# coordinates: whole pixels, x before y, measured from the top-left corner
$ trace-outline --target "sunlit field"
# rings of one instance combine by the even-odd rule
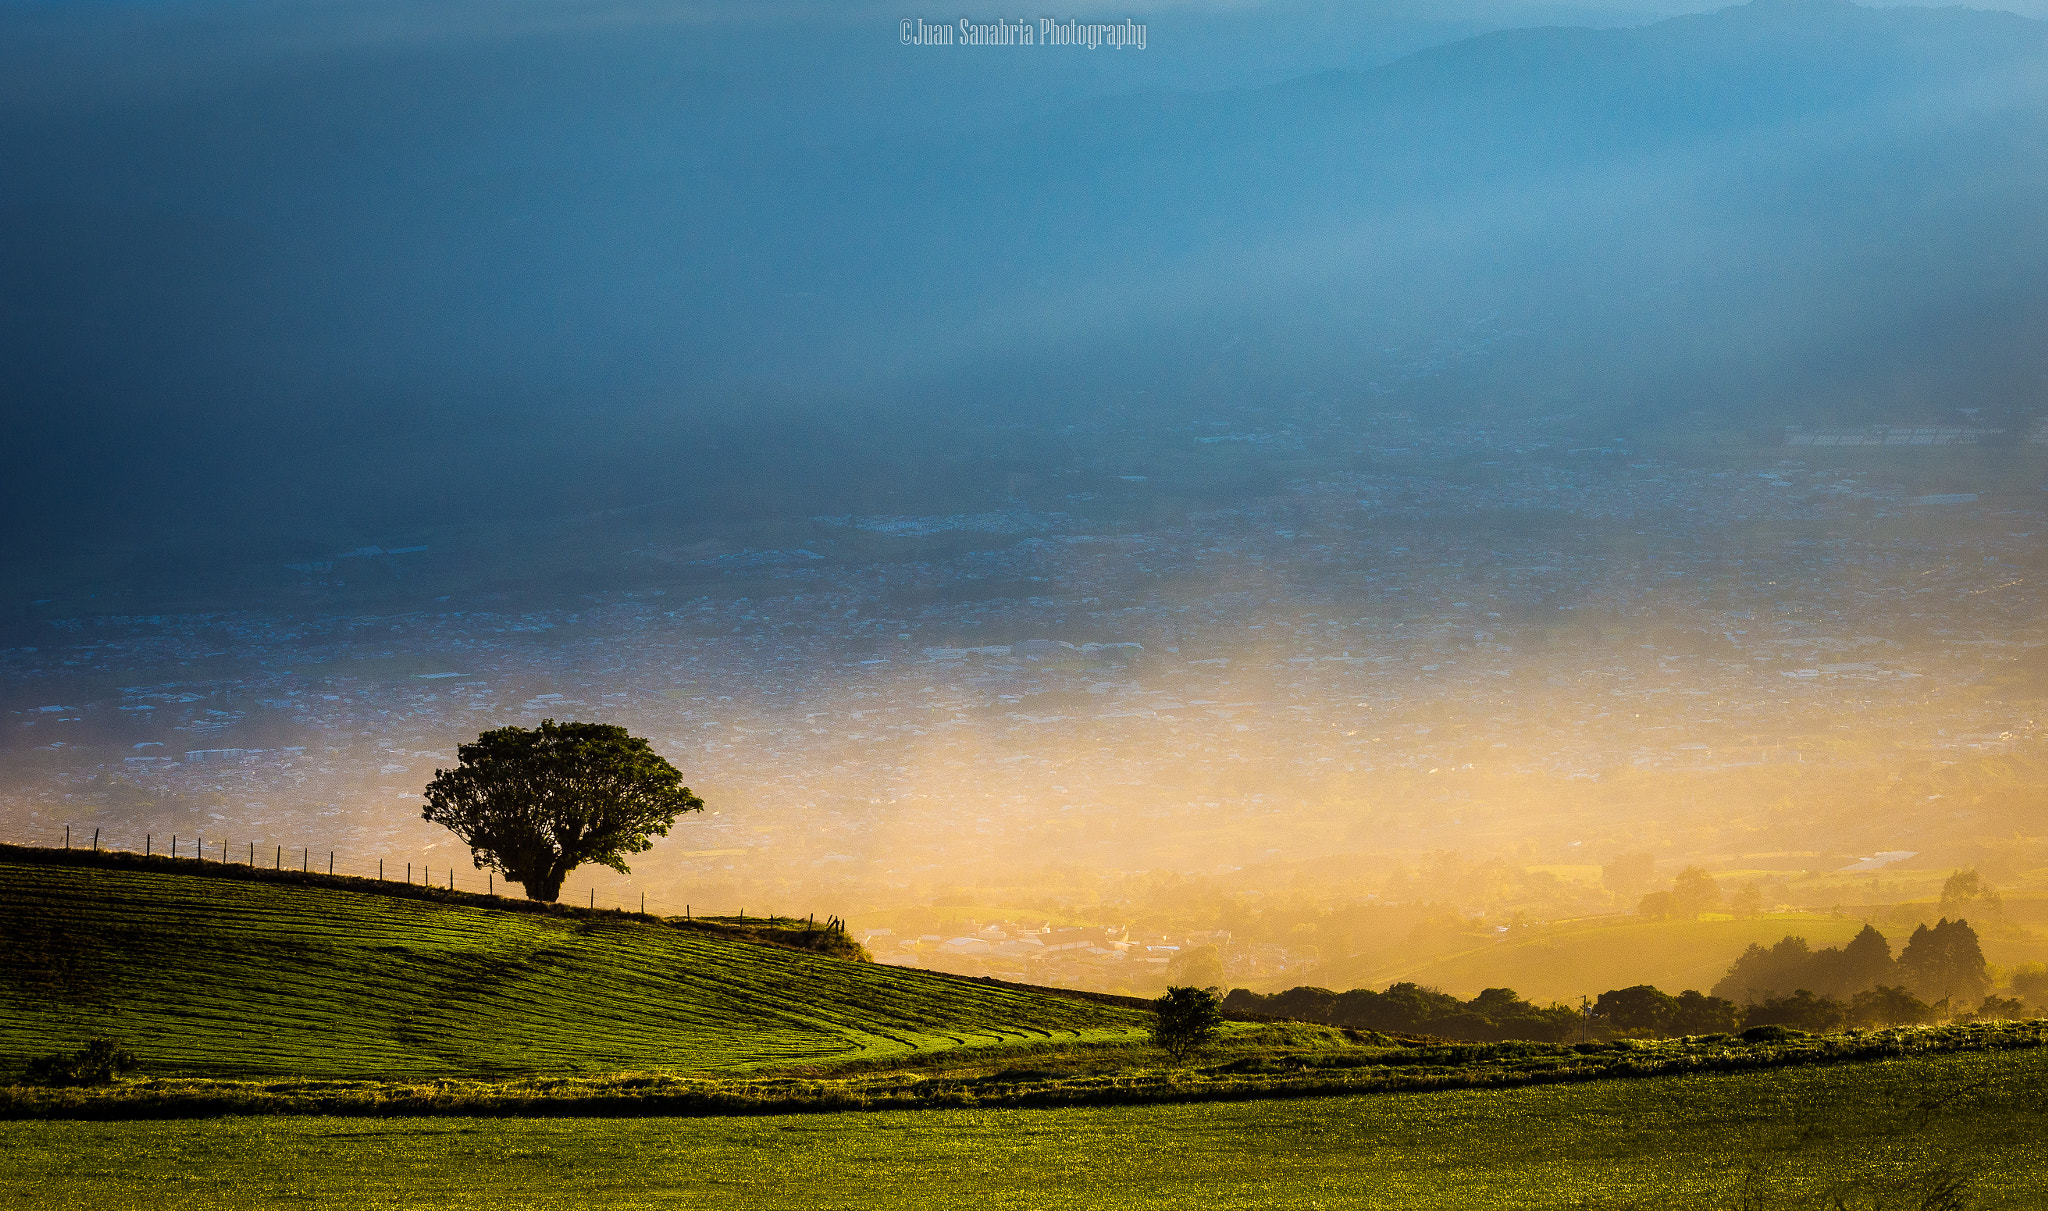
[[[562,918],[439,903],[362,892],[238,881],[196,865],[193,874],[8,863],[0,866],[0,1063],[10,1068],[99,1034],[118,1036],[135,1049],[146,1071],[160,1074],[426,1078],[536,1072],[571,1073],[654,1066],[695,1071],[835,1061],[972,1045],[1126,1034],[1143,1024],[1132,1010],[1047,997],[770,946],[755,945],[608,914]]]
[[[687,1119],[356,1119],[256,1117],[145,1123],[19,1122],[0,1125],[0,1147],[9,1159],[0,1200],[17,1207],[717,1208],[1460,1207],[1813,1206],[1838,1197],[1846,1207],[2038,1207],[2048,1157],[2038,1142],[2047,1123],[2048,1051],[1968,1055],[1747,1074],[1620,1081],[1564,1087],[1098,1109],[957,1111]]]

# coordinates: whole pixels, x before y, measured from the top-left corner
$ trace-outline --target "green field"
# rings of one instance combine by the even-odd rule
[[[1788,936],[1803,936],[1814,948],[1842,945],[1865,925],[1860,918],[1812,913],[1783,913],[1743,919],[1659,920],[1630,916],[1559,922],[1531,928],[1500,942],[1487,941],[1448,955],[1359,959],[1333,964],[1313,982],[1339,991],[1356,987],[1382,988],[1397,981],[1414,981],[1467,999],[1488,987],[1509,987],[1537,1004],[1599,996],[1602,991],[1647,983],[1674,993],[1684,989],[1710,990],[1751,943],[1769,946]]]
[[[1449,1044],[1304,1024],[1236,1024],[1190,1066],[1173,1065],[1145,1041],[1141,1011],[831,957],[613,913],[514,911],[445,892],[294,884],[283,874],[77,858],[0,862],[0,1072],[103,1033],[126,1039],[143,1063],[138,1076],[85,1089],[18,1084],[0,1091],[0,1208],[308,1207],[463,1208],[1669,1207],[1992,1208],[2041,1206],[2048,1169],[2048,1023],[1984,1023],[1879,1031],[1550,1044]]]
[[[96,1034],[120,1037],[138,1054],[145,1072],[169,1076],[299,1075],[418,1078],[623,1070],[724,1071],[840,1061],[1003,1042],[1129,1037],[1144,1021],[1133,1011],[715,937],[631,918],[547,916],[349,891],[155,871],[0,862],[0,1071],[20,1071],[30,1058],[72,1048]]]
[[[0,1206],[60,1209],[300,1207],[425,1208],[1370,1208],[2024,1208],[2048,1205],[2047,1048],[1723,1074],[1504,1090],[1055,1110],[965,1110],[691,1119],[366,1119],[250,1117],[124,1123],[0,1122]]]

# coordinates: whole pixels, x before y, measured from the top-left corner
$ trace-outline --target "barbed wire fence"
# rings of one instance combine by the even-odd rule
[[[524,903],[528,899],[497,872],[433,864],[403,856],[348,858],[340,848],[287,844],[274,838],[237,840],[196,834],[115,833],[111,828],[65,825],[61,837],[52,834],[41,847],[97,852],[130,853],[146,857],[344,877],[437,888]],[[724,922],[816,921],[817,913],[777,916],[772,910],[752,913],[742,904],[725,913],[702,911],[710,906],[688,902],[677,903],[631,889],[601,891],[593,883],[581,889],[567,889],[557,902],[571,906],[656,916]],[[827,914],[827,927],[845,931],[844,923],[836,914]]]

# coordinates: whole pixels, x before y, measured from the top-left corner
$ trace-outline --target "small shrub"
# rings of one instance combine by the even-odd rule
[[[75,1053],[45,1056],[30,1062],[27,1077],[33,1082],[50,1085],[97,1085],[110,1083],[118,1077],[138,1068],[137,1058],[116,1039],[101,1037],[91,1040],[85,1048]]]

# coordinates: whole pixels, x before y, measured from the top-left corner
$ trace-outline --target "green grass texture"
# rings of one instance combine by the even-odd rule
[[[54,1121],[0,1123],[0,1208],[526,1208],[691,1209],[1088,1208],[1696,1208],[1975,1209],[2038,1208],[2048,1201],[2048,1049],[1499,1090],[1052,1110],[962,1110],[680,1119],[368,1119],[250,1117],[117,1123]]]
[[[645,920],[559,917],[336,890],[138,870],[0,862],[0,1071],[20,1072],[29,1060],[108,1034],[128,1043],[149,1073],[202,1076],[434,1077],[637,1070],[725,1071],[841,1061],[963,1046],[1132,1036],[1146,1024],[1141,1012],[711,936]]]

